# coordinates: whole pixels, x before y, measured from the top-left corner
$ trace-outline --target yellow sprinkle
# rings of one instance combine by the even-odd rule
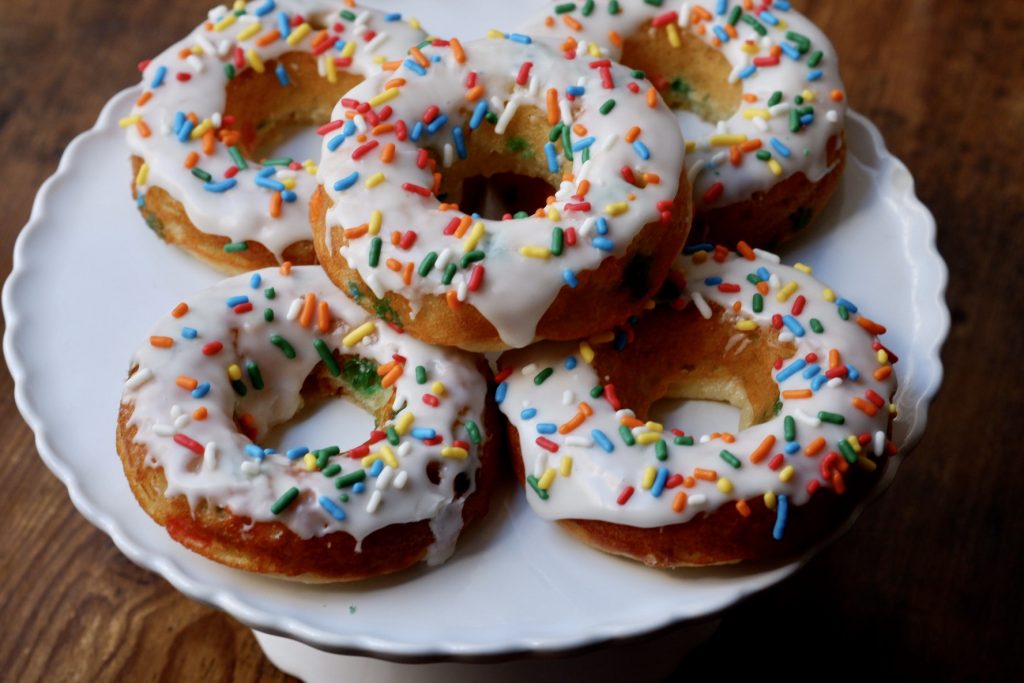
[[[309,24],[304,22],[290,33],[286,40],[289,45],[294,46],[303,40],[311,31],[311,27]]]
[[[550,258],[551,253],[549,248],[531,245],[521,247],[519,251],[521,255],[531,258],[543,259],[545,260]]]
[[[588,51],[591,57],[597,58],[600,57],[600,50],[598,46],[594,43],[590,43],[588,46]]]
[[[652,421],[647,421],[645,426],[648,430],[656,432],[660,432],[664,431],[664,426],[660,423]]]
[[[491,29],[487,31],[486,36],[491,39],[504,39],[504,33],[496,29]]]
[[[212,129],[213,125],[211,119],[205,119],[191,131],[190,136],[191,139],[200,139],[208,130]]]
[[[306,453],[304,457],[304,461],[307,471],[313,471],[317,469],[317,457],[312,453]]]
[[[556,221],[561,221],[561,215],[557,208],[550,206],[547,211],[547,216],[549,220]]]
[[[123,128],[127,128],[137,123],[142,119],[141,115],[138,114],[126,117],[120,119],[118,123],[119,127]]]
[[[803,99],[807,102],[815,100],[815,93],[809,89],[805,89],[801,94]]]
[[[892,415],[896,415],[898,411],[898,406],[894,403],[889,403],[888,408],[888,412]]]
[[[628,211],[629,207],[628,202],[617,202],[608,204],[605,207],[605,211],[608,215],[615,216],[619,215]]]
[[[464,254],[474,250],[484,234],[484,226],[482,222],[476,222],[463,242],[463,248]]]
[[[305,168],[308,174],[313,175],[317,175],[318,167],[316,163],[310,161],[305,164]]]
[[[400,94],[400,90],[396,87],[392,87],[377,95],[370,99],[369,102],[370,106],[375,107],[391,100],[398,96]]]
[[[770,113],[768,109],[760,108],[747,108],[743,113],[744,118],[748,120],[755,118],[761,118],[766,119],[770,118]]]
[[[585,341],[580,342],[580,353],[585,363],[591,364],[594,358],[595,353],[589,343]]]
[[[322,58],[326,77],[330,84],[337,84],[337,73],[333,56],[327,54]]]
[[[754,44],[749,42],[745,42],[740,49],[745,52],[751,54],[755,54],[759,51],[759,47]]]
[[[793,265],[794,268],[804,273],[809,274],[813,274],[813,269],[805,264],[798,262]]]
[[[556,476],[556,472],[554,468],[548,468],[543,474],[538,481],[538,487],[544,490],[547,490],[553,482]]]
[[[144,186],[148,179],[149,168],[148,163],[143,163],[140,168],[138,173],[136,177],[136,187]]]
[[[398,462],[396,456],[388,444],[382,444],[379,451],[381,457],[387,465],[394,468],[398,468]]]
[[[776,498],[776,494],[772,491],[768,491],[764,494],[763,498],[766,508],[773,510],[775,509],[777,501]]]
[[[685,151],[689,153],[696,151],[696,142],[692,140],[685,141]]]
[[[562,477],[570,477],[572,470],[573,460],[571,456],[565,455],[562,459],[560,465],[560,473]]]
[[[836,301],[836,296],[833,290],[826,288],[823,292],[823,297],[826,301],[831,303]]]
[[[717,134],[710,136],[709,143],[714,146],[729,146],[742,143],[748,140],[746,134]]]
[[[798,284],[793,280],[782,287],[776,295],[776,300],[780,302],[786,302],[798,288]]]
[[[720,492],[727,494],[733,491],[733,484],[728,478],[722,477],[716,482],[716,486]]]
[[[651,489],[655,480],[657,471],[653,466],[647,466],[644,470],[641,482],[642,489],[648,490]]]
[[[296,179],[293,177],[289,177],[281,181],[285,188],[291,190],[289,189],[294,189],[297,183]]]
[[[200,56],[204,55],[205,53],[201,46],[195,45],[190,48],[191,53]]]
[[[692,256],[692,259],[695,264],[701,264],[707,261],[709,257],[709,252],[703,251],[698,252]]]
[[[888,362],[888,356],[887,352],[883,349],[879,349],[876,354],[876,359],[880,365],[886,365]]]
[[[661,437],[660,433],[644,432],[635,437],[636,442],[642,445],[645,445],[659,441]]]
[[[432,393],[438,396],[444,396],[446,391],[445,386],[441,381],[435,381],[431,386]]]
[[[352,40],[348,40],[345,44],[340,54],[341,58],[351,58],[353,55],[356,48],[356,41]]]
[[[411,412],[405,411],[396,421],[394,426],[396,433],[403,436],[408,430],[414,421],[414,416]]]
[[[783,170],[780,164],[774,159],[768,159],[767,165],[773,175],[777,177],[782,175]]]
[[[863,456],[859,456],[857,462],[857,466],[869,472],[873,472],[877,467],[875,463],[869,459]]]
[[[254,49],[250,48],[246,51],[246,58],[251,67],[258,73],[264,73],[265,69],[264,64]]]
[[[350,347],[362,340],[362,339],[375,331],[375,323],[371,321],[367,321],[351,331],[343,337],[342,342],[345,347]]]
[[[239,32],[236,37],[236,40],[240,42],[248,39],[254,36],[261,30],[262,26],[259,22],[254,22]]]
[[[233,24],[234,24],[237,19],[237,16],[231,13],[229,13],[218,22],[214,26],[214,31],[221,32]]]
[[[376,209],[371,212],[371,216],[369,222],[369,235],[377,235],[381,229],[382,221],[382,215],[381,211]]]
[[[233,11],[237,11],[241,10],[245,8],[246,4],[245,0],[236,0],[233,4]]]
[[[795,474],[795,470],[792,465],[788,465],[780,471],[778,479],[783,482],[788,482],[792,479]]]
[[[744,331],[744,332],[756,330],[758,326],[757,323],[751,320],[742,320],[737,322],[735,326],[737,330]]]
[[[464,459],[468,456],[468,452],[464,449],[459,447],[449,446],[442,449],[441,454],[443,457],[448,458]]]
[[[415,18],[410,18],[406,21],[412,28],[418,30],[421,28],[421,24],[419,20]]]
[[[363,457],[360,462],[361,466],[365,468],[371,467],[376,461],[381,459],[380,454],[375,452]]]
[[[669,42],[672,47],[677,48],[681,46],[681,40],[678,31],[674,22],[669,22],[666,26],[666,30]]]
[[[385,181],[385,176],[383,172],[378,172],[368,177],[364,184],[368,188],[373,188]]]
[[[858,439],[854,435],[849,435],[846,440],[847,442],[856,453],[861,453],[862,449],[861,445]]]
[[[240,380],[242,375],[240,368],[237,364],[233,364],[228,367],[228,375],[231,380]]]

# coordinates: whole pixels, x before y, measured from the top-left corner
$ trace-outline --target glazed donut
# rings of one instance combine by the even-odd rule
[[[311,212],[317,255],[333,281],[363,304],[425,341],[480,351],[524,345],[537,338],[574,339],[620,323],[640,310],[662,283],[687,234],[690,213],[681,137],[673,115],[649,83],[609,60],[566,59],[551,41],[538,42],[520,34],[496,35],[467,44],[440,41],[409,56],[395,72],[372,77],[346,95],[335,110],[326,135]],[[504,182],[507,192],[541,182],[548,185],[525,211],[488,216],[458,209],[472,180],[482,177]]]
[[[357,8],[340,0],[258,0],[212,9],[206,22],[154,59],[143,64],[142,92],[129,115],[121,120],[132,153],[133,195],[148,226],[165,241],[176,245],[221,271],[235,273],[289,261],[300,264],[315,262],[308,220],[308,201],[315,185],[315,161],[266,156],[298,128],[326,122],[339,97],[369,74],[381,71],[387,60],[401,58],[408,48],[427,37],[414,22],[402,21],[399,15]]]
[[[786,2],[740,2],[736,0],[697,0],[673,3],[650,0],[589,1],[572,3],[558,2],[543,18],[532,20],[523,32],[564,38],[563,48],[582,55],[606,55],[645,72],[671,106],[686,111],[679,117],[686,143],[689,178],[694,189],[695,218],[689,242],[735,245],[742,240],[755,247],[773,246],[797,234],[821,211],[838,184],[845,162],[843,125],[846,106],[836,53],[824,33]]]
[[[341,295],[318,266],[282,267],[227,279],[179,305],[157,324],[148,343],[133,356],[118,415],[117,445],[129,483],[141,506],[178,542],[209,559],[240,569],[309,581],[354,580],[400,570],[424,559],[431,565],[443,562],[452,552],[463,526],[485,515],[496,465],[495,421],[498,414],[487,397],[489,369],[458,351],[432,348],[390,328]],[[292,419],[305,403],[344,394],[373,415],[376,426],[364,443],[350,448],[351,435],[339,434],[340,444],[292,444],[278,452],[260,445],[274,428]]]
[[[807,266],[785,267],[769,254],[744,249],[751,259],[730,255],[723,249],[679,257],[688,288],[684,297],[652,309],[613,344],[546,344],[502,355],[496,397],[510,424],[514,458],[532,509],[544,518],[555,520],[594,547],[659,568],[769,559],[798,552],[839,525],[872,484],[893,447],[887,440],[894,408],[893,356],[876,338],[885,328],[861,315],[856,306],[813,279]],[[683,431],[653,422],[652,414],[663,397],[725,401],[741,409],[739,433],[706,433],[696,424]]]

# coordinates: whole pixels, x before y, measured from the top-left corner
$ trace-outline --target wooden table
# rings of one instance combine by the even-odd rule
[[[791,579],[729,612],[717,634],[680,667],[679,673],[724,672],[736,677],[794,665],[804,672],[988,678],[1023,674],[1024,515],[1011,502],[1024,487],[1024,459],[1017,420],[1024,411],[1024,305],[1024,183],[1024,95],[1024,2],[989,3],[894,0],[883,2],[797,2],[829,33],[840,52],[850,103],[880,126],[889,146],[912,169],[920,196],[939,220],[938,245],[951,266],[948,299],[954,324],[943,354],[947,379],[930,412],[930,429],[885,496],[867,510],[853,530]],[[186,599],[158,577],[134,566],[74,510],[61,484],[46,470],[13,403],[10,377],[0,372],[0,432],[6,436],[0,470],[4,522],[0,527],[0,676],[17,680],[283,680],[263,656],[249,631],[223,614]],[[91,126],[106,99],[139,79],[134,65],[185,34],[204,14],[209,0],[102,2],[94,0],[4,0],[0,28],[0,183],[5,207],[0,218],[0,273],[10,272],[13,242],[29,216],[33,196],[75,134]]]

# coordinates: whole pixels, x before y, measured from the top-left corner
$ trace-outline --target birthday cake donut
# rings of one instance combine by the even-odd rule
[[[180,304],[156,325],[147,343],[133,356],[118,415],[117,445],[129,483],[142,508],[178,542],[212,560],[240,569],[308,581],[355,580],[397,571],[423,560],[436,565],[449,557],[464,526],[485,515],[498,457],[495,425],[499,415],[487,395],[490,373],[485,364],[459,351],[433,348],[398,332],[342,295],[317,266],[285,267],[229,278]],[[340,430],[335,443],[283,443],[279,451],[266,446],[275,428],[291,420],[303,406],[344,395],[373,415],[376,427],[363,437]]]
[[[653,0],[586,0],[577,2],[556,2],[542,17],[531,20],[522,30],[527,33],[561,38],[563,50],[587,60],[605,55],[646,73],[670,105],[681,110],[680,121],[686,142],[689,178],[694,188],[695,217],[690,243],[709,242],[734,246],[742,239],[757,248],[781,243],[807,226],[836,189],[845,163],[844,122],[846,103],[836,53],[824,33],[785,1],[697,0],[673,3]]]
[[[744,244],[745,257],[719,250],[680,257],[679,270],[665,290],[686,283],[610,343],[546,344],[506,353],[500,359],[496,398],[509,421],[514,461],[532,510],[600,549],[660,568],[771,559],[799,551],[837,527],[874,482],[894,448],[888,440],[896,382],[891,365],[898,359],[877,340],[885,328],[862,315],[857,306],[813,279],[807,266],[786,267],[765,252],[754,253]],[[727,401],[741,410],[739,431],[712,432],[698,425],[664,425],[651,418],[662,398]]]
[[[395,72],[369,78],[342,98],[325,131],[318,175],[321,185],[310,204],[317,256],[333,281],[362,304],[425,341],[479,351],[522,346],[536,339],[574,339],[617,325],[641,310],[662,283],[687,234],[691,214],[682,140],[675,118],[648,81],[610,59],[567,59],[554,42],[495,32],[489,38],[469,43],[437,40],[406,58]],[[488,213],[494,207],[473,207],[472,186],[480,181],[505,188],[497,194],[512,194],[515,211]],[[531,196],[522,189],[539,185],[542,191]]]
[[[325,123],[341,95],[368,75],[389,68],[426,35],[415,22],[339,0],[259,0],[211,9],[207,20],[185,38],[142,66],[142,92],[129,115],[122,120],[132,155],[134,196],[147,225],[161,238],[224,272],[235,273],[288,261],[299,264],[315,262],[308,219],[308,200],[316,185],[316,161],[272,156],[273,149],[299,128]]]

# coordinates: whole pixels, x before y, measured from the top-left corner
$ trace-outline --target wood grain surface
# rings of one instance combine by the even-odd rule
[[[948,300],[954,323],[943,353],[945,384],[931,410],[929,430],[885,496],[867,510],[853,530],[791,579],[730,611],[715,636],[678,668],[679,677],[716,673],[737,677],[795,669],[805,675],[1023,679],[1024,516],[1013,503],[1024,489],[1024,462],[1020,437],[1024,344],[1024,168],[1021,143],[1024,138],[1024,2],[953,2],[900,0],[795,2],[825,28],[839,50],[850,103],[879,126],[891,150],[908,164],[917,182],[917,192],[939,221],[938,245],[951,267]],[[11,379],[5,367],[0,374],[0,428],[5,444],[0,461],[0,680],[221,680],[276,681],[286,679],[264,658],[250,632],[229,617],[181,596],[160,578],[134,566],[74,510],[62,485],[46,470],[13,403]],[[205,15],[209,0],[106,2],[95,0],[3,0],[0,14],[0,274],[10,273],[13,243],[29,216],[33,196],[73,136],[91,126],[106,99],[139,79],[135,65],[186,33]]]

